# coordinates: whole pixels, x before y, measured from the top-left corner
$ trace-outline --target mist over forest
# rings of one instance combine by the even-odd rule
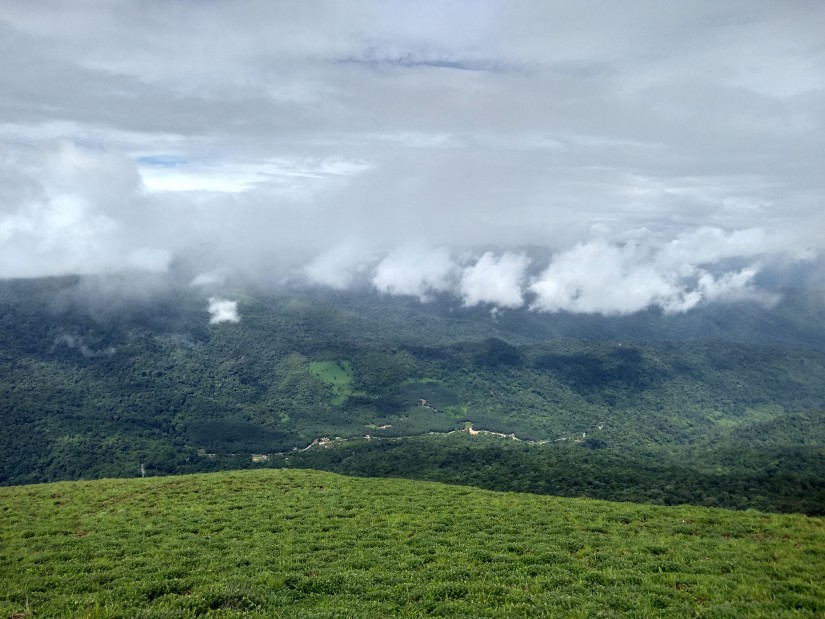
[[[475,0],[374,1],[0,0],[0,540],[0,615],[14,617],[202,617],[825,616],[825,590],[817,579],[825,554],[825,63],[824,2]]]

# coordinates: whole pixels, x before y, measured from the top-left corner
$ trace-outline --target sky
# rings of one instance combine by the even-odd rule
[[[721,299],[764,298],[755,281],[770,264],[821,263],[825,234],[825,5],[817,0],[561,1],[545,0],[370,1],[168,0],[0,0],[0,278],[131,271],[164,272],[184,262],[194,268],[193,285],[208,286],[221,302],[219,285],[236,274],[339,288],[364,284],[385,295],[408,295],[424,301],[450,293],[464,306],[619,314],[655,307],[678,313]],[[214,315],[236,317],[228,305]]]

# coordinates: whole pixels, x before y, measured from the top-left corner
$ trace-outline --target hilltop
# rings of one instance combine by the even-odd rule
[[[16,617],[351,617],[424,616],[525,617],[553,616],[712,617],[820,617],[825,611],[821,574],[825,572],[825,522],[820,518],[691,507],[661,507],[494,492],[425,482],[351,478],[316,471],[245,471],[161,478],[57,483],[0,489],[0,537],[3,541],[1,615]]]

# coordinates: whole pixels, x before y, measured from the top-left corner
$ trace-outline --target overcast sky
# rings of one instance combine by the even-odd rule
[[[339,288],[364,280],[382,292],[427,298],[450,290],[467,305],[615,313],[655,306],[681,312],[707,301],[753,294],[753,277],[771,261],[813,260],[825,243],[825,6],[819,0],[564,1],[344,2],[245,0],[0,0],[0,278],[137,269],[164,271],[179,256],[197,265],[199,283],[213,285],[234,271],[297,278]]]

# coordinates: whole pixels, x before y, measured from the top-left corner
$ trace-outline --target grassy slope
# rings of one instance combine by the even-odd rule
[[[820,582],[825,569],[825,520],[688,507],[671,508],[502,493],[413,481],[347,478],[323,472],[270,470],[159,478],[60,483],[0,489],[0,615],[20,618],[66,616],[115,617],[255,616],[268,617],[470,616],[475,617],[557,616],[706,617],[822,617],[825,613],[825,593]]]
[[[325,383],[330,385],[335,395],[334,402],[341,405],[352,392],[352,387],[353,375],[351,367],[347,361],[316,361],[314,362],[309,362],[309,371]]]

